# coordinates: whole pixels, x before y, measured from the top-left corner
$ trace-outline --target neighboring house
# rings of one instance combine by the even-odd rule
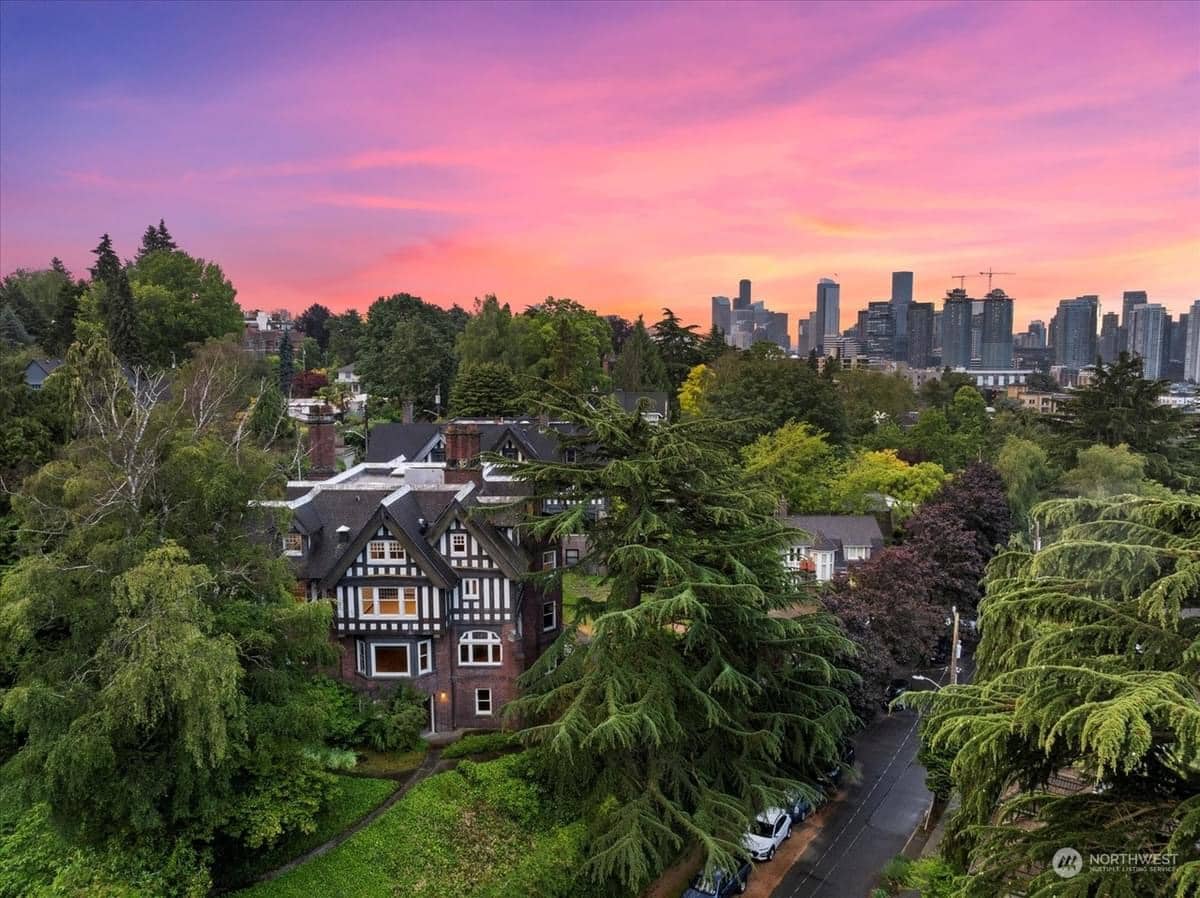
[[[334,603],[333,637],[343,648],[340,677],[370,692],[403,681],[428,696],[430,731],[501,726],[501,708],[517,695],[517,679],[559,634],[562,613],[561,592],[526,579],[529,573],[561,566],[563,559],[559,546],[541,543],[519,532],[507,504],[520,497],[519,485],[480,465],[480,433],[478,427],[447,428],[448,450],[445,461],[369,460],[327,481],[289,483],[287,501],[259,503],[291,511],[290,524],[273,536],[294,567],[299,599]]]
[[[794,515],[782,518],[786,525],[800,531],[793,536],[792,544],[785,550],[785,566],[796,575],[813,578],[819,582],[827,582],[838,574],[846,572],[850,564],[870,559],[883,548],[884,539],[876,519],[870,515]]]
[[[277,313],[269,313],[257,310],[243,310],[244,331],[242,341],[244,350],[260,357],[278,352],[280,343],[285,337],[290,340],[294,349],[298,350],[303,342],[304,334],[288,319]]]
[[[26,367],[24,374],[25,384],[32,389],[40,390],[51,373],[63,364],[63,360],[54,358],[50,359],[33,359]]]
[[[626,412],[633,412],[638,410],[645,399],[645,406],[642,410],[642,418],[651,423],[660,423],[669,419],[669,398],[667,392],[655,391],[634,391],[616,390],[613,394],[614,398]]]
[[[345,384],[352,388],[354,392],[358,392],[360,387],[361,381],[355,370],[355,366],[351,364],[338,369],[337,374],[336,381],[341,384]]]

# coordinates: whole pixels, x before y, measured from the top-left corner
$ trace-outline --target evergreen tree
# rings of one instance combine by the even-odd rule
[[[177,245],[170,234],[165,225],[165,221],[161,217],[157,230],[157,248],[162,250],[173,251],[177,249]]]
[[[177,249],[177,245],[166,228],[164,220],[160,219],[159,226],[149,225],[143,235],[142,242],[136,257],[136,262],[141,262],[145,256],[157,251],[173,251]]]
[[[16,348],[31,344],[33,340],[23,323],[10,306],[6,304],[0,307],[0,344],[10,348]]]
[[[333,315],[327,307],[318,303],[314,303],[307,308],[297,317],[295,324],[306,336],[315,340],[322,351],[328,349],[330,336],[328,324]]]
[[[683,326],[677,315],[670,308],[663,308],[663,319],[654,325],[654,336],[666,369],[672,395],[676,393],[692,368],[702,361],[698,339],[695,334],[696,325]]]
[[[51,262],[52,270],[58,274],[61,280],[55,317],[47,336],[43,341],[47,352],[57,356],[63,355],[74,340],[75,320],[78,311],[80,298],[83,288],[83,282],[76,282],[60,258],[54,257]]]
[[[729,350],[724,334],[714,323],[708,333],[698,346],[699,357],[702,362],[707,363],[714,361]]]
[[[1032,509],[1044,542],[1041,551],[1012,550],[998,556],[988,568],[975,682],[920,696],[929,710],[922,738],[927,751],[954,759],[949,771],[963,803],[951,822],[944,850],[962,869],[971,868],[965,895],[1092,896],[1188,896],[1200,887],[1200,681],[1197,648],[1200,631],[1200,499],[1175,496],[1053,500]],[[1173,852],[1176,863],[1164,871],[1096,867],[1085,862],[1091,853]],[[1068,845],[1086,859],[1079,872],[1065,882],[1048,867],[1055,852]],[[1050,789],[1049,780],[1060,773],[1081,779],[1079,790]]]
[[[480,363],[459,368],[450,394],[450,414],[461,416],[502,416],[520,414],[522,391],[515,376],[506,366],[496,363]]]
[[[142,360],[136,307],[131,287],[126,273],[113,249],[111,239],[106,232],[94,252],[97,257],[96,263],[90,270],[93,281],[104,285],[103,300],[101,310],[110,345],[114,354],[126,365],[136,365]]]
[[[278,374],[280,391],[283,396],[290,396],[292,381],[295,373],[294,352],[290,337],[290,331],[285,329],[280,339],[278,355]]]
[[[668,388],[668,376],[659,348],[651,338],[640,315],[613,366],[612,375],[614,388],[633,392],[663,390]]]
[[[813,789],[817,773],[838,758],[839,745],[854,721],[843,690],[851,678],[829,659],[851,649],[827,614],[773,615],[802,601],[781,562],[789,531],[774,517],[775,499],[770,491],[743,479],[733,461],[730,424],[712,419],[651,426],[606,398],[554,393],[545,407],[555,418],[575,422],[579,435],[564,438],[564,446],[577,450],[578,464],[497,459],[507,471],[532,486],[532,500],[569,498],[568,510],[530,523],[533,536],[553,541],[568,533],[586,533],[593,558],[605,571],[606,597],[582,603],[577,612],[591,620],[591,639],[580,638],[579,618],[568,622],[560,638],[525,676],[524,695],[510,706],[517,718],[529,724],[523,738],[541,747],[552,780],[596,809],[588,869],[596,879],[637,887],[666,867],[686,844],[699,843],[709,868],[730,866],[750,817],[794,789]],[[608,502],[604,517],[589,515],[592,499]]]

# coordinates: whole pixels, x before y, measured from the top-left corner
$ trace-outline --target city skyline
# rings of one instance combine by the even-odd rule
[[[519,309],[553,293],[629,319],[668,305],[689,321],[706,321],[710,299],[750,276],[758,295],[795,322],[813,310],[815,282],[838,275],[842,328],[868,303],[890,297],[892,270],[915,271],[914,301],[940,303],[956,276],[994,267],[1018,274],[996,282],[1016,299],[1017,321],[1050,317],[1062,298],[1098,294],[1104,311],[1116,311],[1123,291],[1142,290],[1176,316],[1200,296],[1200,193],[1194,136],[1200,126],[1200,7],[1190,4],[861,4],[833,6],[359,6],[349,18],[332,5],[309,4],[279,17],[270,6],[8,4],[4,8],[0,78],[0,272],[45,265],[56,254],[80,275],[103,231],[130,257],[146,224],[163,217],[190,252],[221,262],[248,307],[363,309],[377,296],[404,290],[447,306],[493,292]],[[972,297],[988,292],[976,277],[966,284]]]

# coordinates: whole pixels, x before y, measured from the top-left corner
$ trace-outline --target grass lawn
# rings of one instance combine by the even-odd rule
[[[409,752],[378,752],[367,749],[358,749],[359,760],[353,772],[378,777],[393,776],[409,772],[420,766],[427,752],[427,747],[424,746],[417,750]]]
[[[221,871],[226,882],[246,882],[263,873],[282,865],[328,840],[355,823],[381,804],[400,785],[393,780],[343,776],[338,778],[339,793],[321,812],[316,819],[317,827],[311,834],[295,833],[274,846],[254,855],[253,859],[235,869]]]
[[[490,898],[524,895],[569,896],[586,894],[574,880],[581,865],[582,824],[554,825],[553,812],[520,773],[521,755],[514,755],[477,765],[467,761],[458,768],[423,781],[373,823],[334,850],[277,879],[237,893],[238,898]]]
[[[586,598],[596,601],[603,601],[607,596],[608,590],[607,586],[601,584],[601,578],[597,575],[579,573],[574,571],[568,571],[563,574],[563,596],[564,618],[568,621],[573,620],[576,608],[581,598]]]

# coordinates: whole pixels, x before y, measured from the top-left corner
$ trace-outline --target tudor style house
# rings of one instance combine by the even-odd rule
[[[499,726],[501,708],[517,694],[516,680],[560,633],[561,592],[530,576],[563,564],[561,545],[537,543],[517,528],[512,503],[520,500],[523,486],[480,463],[481,427],[453,422],[448,425],[384,425],[372,431],[368,460],[328,480],[289,483],[286,501],[260,503],[290,510],[290,522],[273,536],[295,569],[299,599],[333,603],[333,639],[343,648],[339,675],[366,691],[374,692],[405,682],[427,695],[430,731]],[[521,444],[523,452],[533,452],[533,439],[515,423],[489,435],[492,445]],[[557,440],[538,433],[537,453],[557,452]]]
[[[877,521],[872,515],[794,515],[783,517],[783,522],[797,531],[790,545],[785,551],[785,565],[796,576],[828,583],[836,574],[845,574],[851,564],[870,559],[882,549],[884,540]]]

